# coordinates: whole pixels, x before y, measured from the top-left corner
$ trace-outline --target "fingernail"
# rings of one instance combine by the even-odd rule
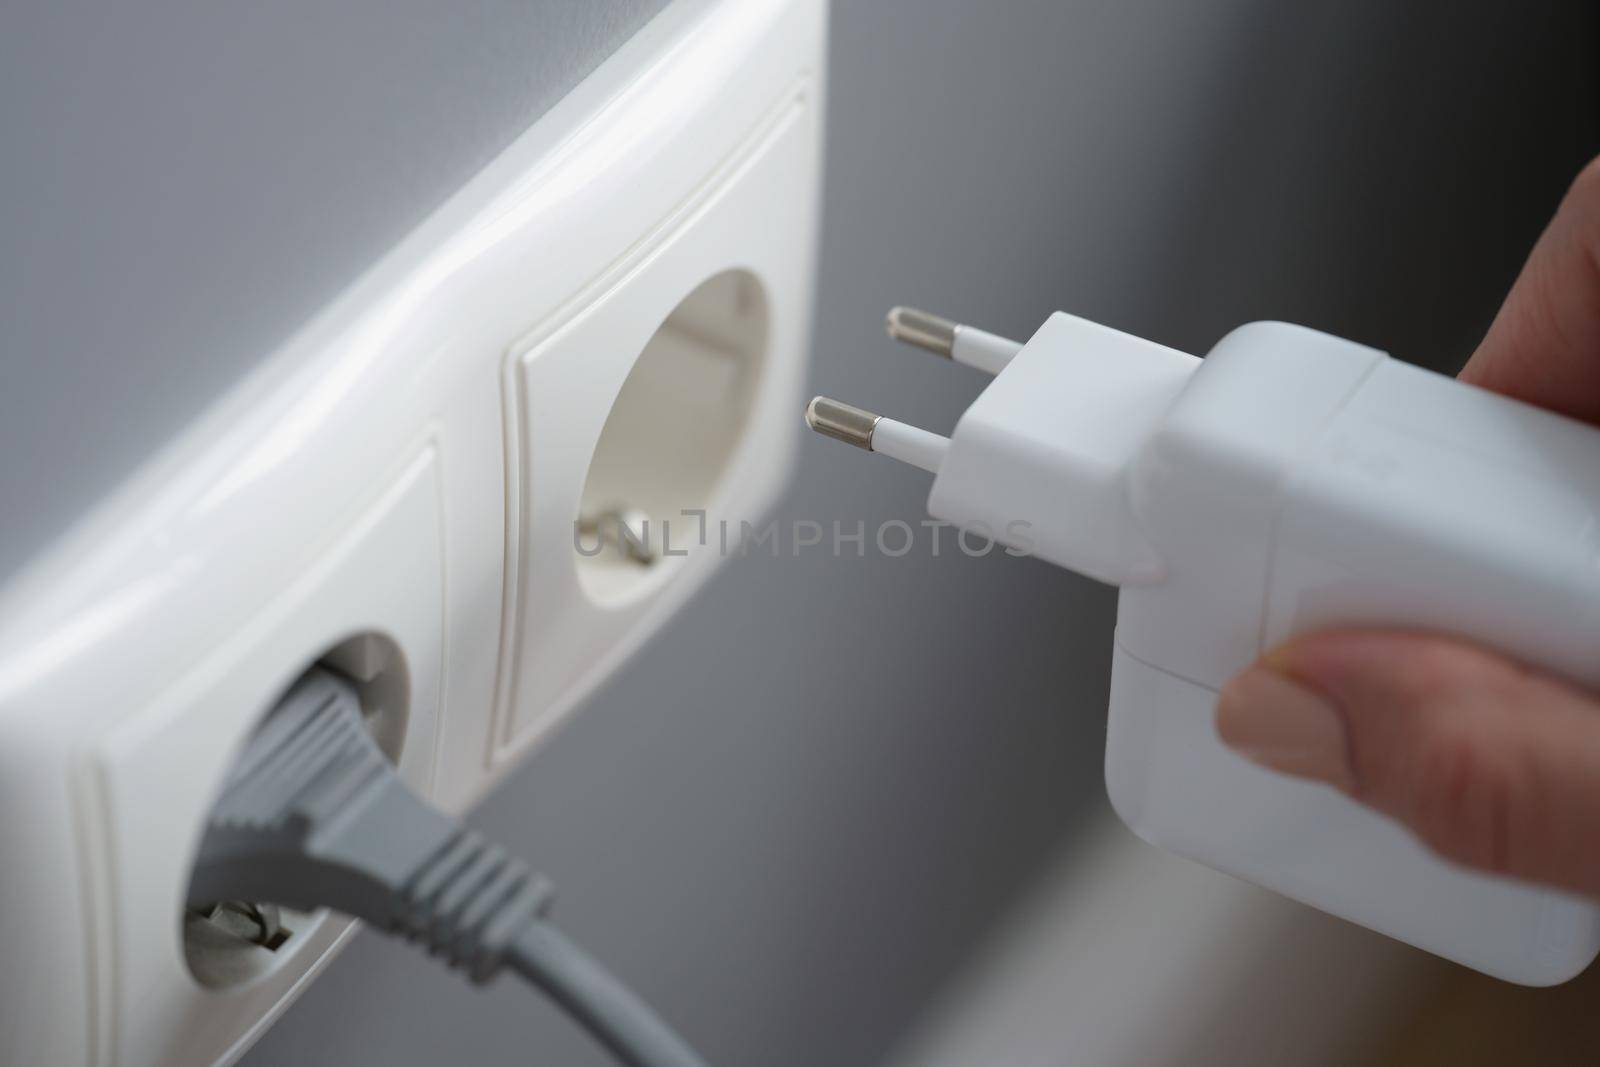
[[[1278,671],[1256,665],[1234,679],[1220,692],[1216,720],[1217,732],[1224,743],[1252,761],[1279,772],[1325,782],[1346,790],[1352,782],[1344,717],[1329,700]]]

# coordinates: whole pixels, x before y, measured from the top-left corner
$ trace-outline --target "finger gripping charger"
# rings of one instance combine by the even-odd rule
[[[1024,345],[908,309],[890,315],[890,334],[996,375],[946,438],[820,397],[812,402],[806,421],[820,432],[931,470],[930,514],[1120,588],[1105,767],[1108,796],[1125,823],[1150,842],[1495,976],[1534,986],[1564,981],[1583,969],[1600,949],[1600,906],[1557,891],[1465,869],[1438,857],[1405,830],[1332,789],[1260,768],[1222,746],[1213,729],[1219,687],[1266,650],[1300,633],[1333,627],[1378,625],[1450,633],[1594,687],[1600,678],[1600,433],[1582,424],[1390,358],[1378,350],[1298,326],[1264,321],[1233,330],[1203,360],[1070,315],[1055,313]]]

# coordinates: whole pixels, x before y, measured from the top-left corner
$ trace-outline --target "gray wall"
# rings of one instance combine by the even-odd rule
[[[133,4],[92,0],[6,1],[0,4],[0,501],[8,502],[0,544],[0,582],[283,340],[484,165],[660,8],[667,0],[607,0],[603,3],[392,0],[326,3],[315,0],[154,0]]]
[[[1594,133],[1593,25],[1582,6],[1349,3],[846,0],[835,10],[829,151],[814,374],[818,389],[946,430],[982,380],[885,342],[879,321],[890,303],[914,302],[1019,336],[1058,306],[1195,351],[1253,316],[1296,319],[1446,367],[1466,355]],[[663,1006],[718,1064],[872,1064],[1034,874],[1097,806],[1112,595],[1034,561],[928,554],[926,543],[909,558],[739,560],[476,817],[558,879],[563,923]],[[314,4],[130,10],[117,26],[65,8],[15,17],[46,19],[47,46],[0,33],[0,107],[8,189],[0,203],[4,439],[58,458],[45,475],[4,460],[0,492],[29,506],[9,509],[4,551],[19,559],[376,255],[659,5],[399,5],[366,1],[331,13]],[[550,1010],[507,981],[479,994],[379,938],[363,935],[244,1060],[247,1065],[605,1063]],[[921,517],[925,477],[815,439],[782,514],[828,522]],[[93,435],[57,425],[87,388],[106,416]],[[93,200],[117,185],[91,169],[127,172],[116,204]]]

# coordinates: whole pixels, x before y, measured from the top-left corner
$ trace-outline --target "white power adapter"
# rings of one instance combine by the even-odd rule
[[[1292,635],[1335,626],[1374,625],[1441,631],[1476,641],[1589,686],[1600,679],[1600,433],[1583,424],[1391,359],[1378,350],[1298,326],[1265,321],[1238,328],[1200,359],[1063,313],[1052,315],[1025,345],[907,309],[894,309],[890,335],[996,374],[948,439],[820,397],[806,411],[812,429],[934,472],[930,514],[1082,574],[1120,586],[1106,759],[1107,790],[1118,813],[1140,836],[1160,846],[1497,977],[1535,986],[1575,976],[1600,952],[1600,905],[1564,893],[1459,867],[1435,855],[1405,830],[1328,787],[1263,770],[1222,746],[1211,723],[1218,690],[1234,673]]]

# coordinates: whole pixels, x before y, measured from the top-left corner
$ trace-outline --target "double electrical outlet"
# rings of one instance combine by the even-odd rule
[[[691,540],[663,554],[654,539],[684,512],[755,521],[774,501],[792,461],[806,352],[820,157],[826,7],[822,0],[681,0],[668,8],[138,476],[0,595],[0,847],[14,876],[4,880],[0,1063],[202,1067],[234,1060],[351,933],[348,921],[325,914],[265,914],[244,901],[205,917],[184,912],[185,888],[202,822],[232,756],[282,690],[312,662],[328,662],[358,681],[373,730],[411,783],[449,812],[464,810],[683,603],[717,563],[716,546]]]

